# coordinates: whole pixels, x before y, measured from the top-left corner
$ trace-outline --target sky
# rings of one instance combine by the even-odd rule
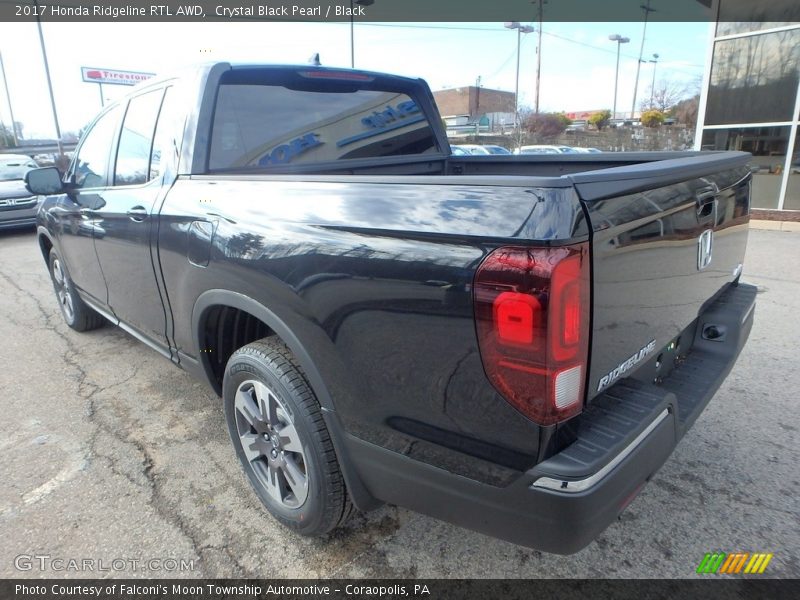
[[[350,23],[126,23],[104,22],[100,23],[43,23],[43,28],[61,132],[76,132],[90,121],[101,108],[98,85],[81,81],[81,66],[163,73],[198,62],[222,60],[304,65],[312,54],[319,51],[323,66],[350,67]],[[355,68],[424,78],[434,90],[475,84],[479,76],[483,87],[515,91],[517,33],[497,23],[355,23]],[[543,23],[540,102],[540,111],[580,111],[612,108],[617,45],[607,37],[615,32],[632,40],[621,47],[618,111],[630,110],[643,27],[641,22],[613,23],[559,23]],[[15,120],[23,122],[25,138],[55,136],[36,23],[0,23],[0,51],[3,57]],[[657,78],[699,87],[704,71],[710,24],[701,22],[648,23],[644,49],[645,61],[658,52]],[[537,33],[522,34],[520,57],[520,106],[533,106],[535,91]],[[639,99],[649,92],[654,65],[645,63],[640,70]],[[102,85],[106,101],[116,99],[131,89],[125,86]],[[0,95],[0,117],[7,126],[11,122],[5,97]]]

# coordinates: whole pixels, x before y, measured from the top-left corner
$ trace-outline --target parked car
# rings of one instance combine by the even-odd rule
[[[39,167],[54,166],[56,160],[57,154],[51,153],[45,153],[41,154],[36,154],[33,158]]]
[[[519,148],[514,151],[515,154],[574,154],[579,153],[573,148],[568,146],[558,145],[527,145]]]
[[[483,148],[488,151],[489,154],[500,155],[508,155],[513,154],[509,150],[501,146],[497,145],[483,145]]]
[[[596,148],[590,147],[573,147],[573,151],[574,150],[578,153],[598,153],[602,152],[602,151]]]
[[[227,428],[242,469],[260,501],[277,520],[303,535],[324,535],[348,518],[352,507],[368,511],[384,502],[403,506],[517,543],[553,552],[574,553],[611,524],[664,463],[732,369],[753,325],[756,287],[739,282],[748,234],[750,178],[746,152],[603,154],[553,162],[538,156],[454,156],[427,83],[419,79],[313,66],[285,67],[215,63],[186,78],[153,78],[103,110],[86,131],[64,180],[53,167],[27,173],[31,193],[50,194],[39,212],[37,238],[65,320],[74,331],[90,330],[110,320],[176,365],[205,381],[222,399]],[[176,420],[195,398],[176,398]],[[701,492],[696,481],[685,481],[685,490]]]
[[[470,144],[462,144],[454,146],[470,155],[486,155],[491,154],[487,149],[480,145]]]
[[[38,167],[35,161],[29,156],[13,154],[0,154],[0,229],[6,229],[32,226],[36,225],[36,216],[40,201],[39,197],[30,193],[25,184],[24,178],[27,172]]]

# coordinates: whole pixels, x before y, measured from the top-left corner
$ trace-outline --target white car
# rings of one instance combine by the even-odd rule
[[[602,151],[596,148],[590,147],[586,148],[582,147],[575,147],[573,148],[576,152],[581,153],[601,153]]]
[[[579,152],[572,147],[560,145],[527,145],[519,148],[514,151],[514,154],[575,154]]]

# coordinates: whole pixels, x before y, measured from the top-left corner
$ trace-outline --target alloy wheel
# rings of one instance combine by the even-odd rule
[[[246,379],[237,389],[234,402],[237,431],[243,451],[257,478],[272,499],[287,508],[295,509],[302,506],[308,495],[308,471],[305,451],[289,412],[276,394],[260,381]]]
[[[74,318],[74,309],[71,295],[69,287],[69,283],[59,259],[55,258],[53,262],[53,277],[55,284],[57,297],[62,310],[68,322],[71,322]]]

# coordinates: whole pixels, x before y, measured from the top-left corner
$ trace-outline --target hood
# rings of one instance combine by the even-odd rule
[[[11,180],[7,181],[0,181],[0,199],[29,197],[34,195],[27,189],[23,180]]]

